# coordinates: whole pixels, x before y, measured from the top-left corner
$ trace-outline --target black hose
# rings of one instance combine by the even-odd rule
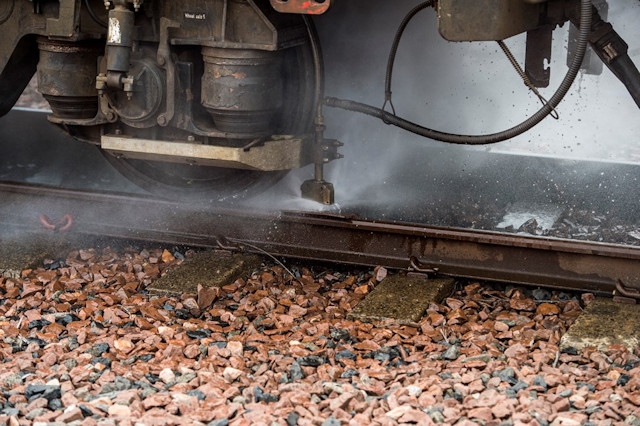
[[[619,57],[613,61],[609,66],[611,70],[625,86],[632,97],[636,104],[640,107],[640,72],[626,52],[624,55]]]
[[[593,6],[592,10],[591,31],[589,42],[595,53],[610,70],[625,86],[637,105],[640,107],[640,73],[628,54],[628,45],[613,28],[611,24],[603,20],[597,9]],[[570,12],[570,19],[576,26],[580,25],[578,18],[575,14]]]
[[[303,14],[303,18],[307,31],[311,47],[314,67],[315,89],[315,97],[314,102],[317,120],[322,118],[322,100],[324,96],[324,65],[322,51],[320,46],[319,37],[315,26],[309,17],[305,14]]]
[[[554,110],[569,90],[579,71],[582,63],[589,39],[592,12],[591,5],[591,0],[581,0],[580,19],[580,27],[576,53],[568,70],[562,82],[552,97],[540,110],[523,122],[509,129],[496,133],[484,135],[463,135],[447,133],[435,130],[416,124],[376,107],[348,100],[343,100],[335,98],[325,98],[325,105],[361,113],[381,119],[385,122],[396,126],[415,134],[439,141],[456,144],[471,145],[481,145],[499,142],[513,138],[529,130],[541,121]]]
[[[323,106],[325,78],[324,73],[324,62],[318,34],[314,24],[310,17],[303,13],[303,18],[309,38],[312,52],[314,67],[315,86],[314,103],[315,111],[314,124],[314,142],[316,147],[314,154],[314,181],[317,183],[324,182],[324,170],[323,166],[324,162],[323,154],[321,149],[324,139],[324,131],[325,127],[324,123]],[[324,204],[332,204],[332,201]],[[330,199],[333,200],[333,194]],[[311,198],[316,198],[312,195]]]
[[[388,59],[385,80],[385,102],[391,103],[391,87],[393,68],[400,40],[408,24],[415,15],[419,12],[434,4],[434,0],[428,0],[413,8],[405,17],[399,27],[394,38]]]

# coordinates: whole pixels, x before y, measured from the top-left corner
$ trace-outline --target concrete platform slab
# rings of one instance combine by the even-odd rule
[[[349,318],[364,321],[374,321],[392,318],[402,322],[418,322],[423,315],[431,302],[439,302],[453,291],[454,279],[450,278],[428,278],[420,276],[405,276],[395,275],[386,278],[361,302],[350,312]]]
[[[203,251],[196,254],[188,259],[178,267],[170,271],[147,288],[150,292],[164,294],[196,293],[199,284],[205,287],[219,287],[234,282],[238,277],[250,275],[254,270],[260,266],[262,261],[259,256],[242,254],[230,254],[217,251]]]
[[[573,349],[580,351],[587,347],[597,347],[600,351],[612,344],[621,344],[626,346],[631,352],[640,346],[640,305],[624,304],[611,299],[597,298],[588,306],[560,340],[560,350],[567,351]]]
[[[51,259],[55,260],[66,257],[75,243],[76,245],[79,239],[69,234],[54,234],[48,235],[20,233],[3,233],[0,237],[0,275],[6,278],[18,278],[22,270],[32,268],[43,267],[43,262],[47,259]]]

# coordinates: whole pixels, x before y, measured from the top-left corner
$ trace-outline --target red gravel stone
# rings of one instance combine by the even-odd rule
[[[73,406],[69,406],[63,413],[55,418],[56,422],[69,423],[76,421],[83,420],[84,418],[81,410],[77,407]]]

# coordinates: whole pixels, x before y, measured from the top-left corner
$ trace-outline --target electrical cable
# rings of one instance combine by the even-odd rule
[[[318,33],[311,19],[305,14],[302,15],[306,27],[311,47],[314,67],[315,96],[314,103],[316,110],[316,117],[322,117],[322,99],[324,96],[324,68],[323,57],[320,45]]]
[[[529,130],[540,122],[554,110],[568,92],[580,69],[588,43],[591,26],[592,10],[590,0],[581,0],[579,34],[576,53],[564,78],[553,96],[533,115],[519,124],[509,129],[491,134],[479,135],[464,135],[448,133],[428,128],[402,118],[376,107],[358,102],[330,97],[326,98],[324,103],[328,106],[361,113],[381,119],[383,122],[394,125],[415,134],[443,142],[466,145],[482,145],[500,142],[517,136]]]
[[[434,0],[428,0],[414,7],[405,17],[399,27],[395,35],[388,59],[385,80],[385,100],[382,109],[384,110],[387,103],[389,103],[393,114],[396,114],[394,106],[391,99],[392,94],[391,87],[393,69],[398,48],[400,40],[408,24],[415,15],[419,12],[434,4]]]
[[[325,127],[324,122],[323,105],[325,82],[323,56],[317,31],[310,17],[303,13],[303,20],[305,24],[309,38],[312,52],[314,66],[315,88],[315,93],[314,104],[315,108],[314,127],[314,142],[319,150],[324,140],[324,131]],[[324,174],[323,161],[319,158],[314,159],[314,180],[317,182],[324,182]]]
[[[503,51],[515,70],[521,78],[526,86],[537,96],[543,105],[548,103],[547,99],[542,95],[531,81],[523,69],[522,69],[510,50],[503,40],[498,40],[497,42],[500,47]],[[553,112],[550,113],[550,116],[555,119],[559,119],[559,113],[553,107]]]

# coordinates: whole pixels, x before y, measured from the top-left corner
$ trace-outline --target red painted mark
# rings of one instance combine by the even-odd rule
[[[43,226],[47,229],[54,231],[64,232],[70,229],[73,223],[73,217],[69,214],[64,215],[60,221],[54,224],[49,217],[43,214],[38,217]]]
[[[271,0],[271,4],[277,11],[285,13],[296,13],[317,14],[321,14],[327,11],[330,5],[330,0],[326,0],[321,3],[316,0],[290,0],[286,1],[278,0]]]

